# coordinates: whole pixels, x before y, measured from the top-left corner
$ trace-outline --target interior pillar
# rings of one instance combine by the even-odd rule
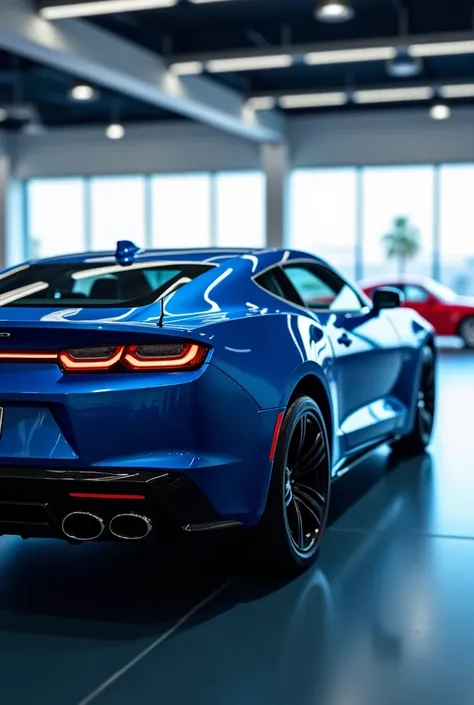
[[[266,246],[270,248],[286,247],[288,243],[288,212],[289,206],[288,189],[289,163],[288,146],[284,143],[264,143],[261,147],[261,166],[266,178]]]

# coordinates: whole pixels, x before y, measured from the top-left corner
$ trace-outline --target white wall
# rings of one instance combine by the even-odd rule
[[[44,135],[35,137],[19,136],[13,140],[13,174],[18,179],[45,176],[61,176],[91,174],[108,174],[255,169],[260,166],[260,152],[258,144],[230,136],[206,126],[185,121],[128,128],[125,140],[111,141],[106,138],[102,128],[82,129],[59,129],[46,131]],[[293,167],[427,163],[469,161],[474,162],[474,109],[455,109],[449,121],[432,121],[425,108],[405,111],[393,110],[379,110],[368,113],[290,117],[288,124],[289,158]]]
[[[184,122],[128,128],[124,140],[114,141],[107,139],[103,129],[59,129],[46,131],[43,136],[20,136],[15,139],[13,159],[15,177],[21,179],[36,177],[106,174],[180,172],[187,171],[210,171],[232,169],[254,169],[259,167],[259,144],[230,136],[206,126]]]
[[[450,120],[438,121],[430,119],[426,108],[402,111],[396,110],[365,113],[296,117],[289,121],[289,139],[293,167],[375,165],[474,161],[474,109],[453,109]]]

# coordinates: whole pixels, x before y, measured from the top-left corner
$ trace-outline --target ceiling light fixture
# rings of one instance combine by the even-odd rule
[[[96,96],[96,91],[91,85],[83,83],[78,83],[71,88],[70,92],[70,96],[73,100],[80,101],[88,101],[93,100]]]
[[[381,61],[393,59],[396,55],[396,51],[395,47],[387,46],[373,47],[328,51],[320,51],[307,53],[303,58],[304,62],[309,65],[332,64],[373,61]]]
[[[319,21],[335,23],[348,21],[354,17],[354,11],[352,5],[349,0],[318,0],[315,12],[315,16]]]
[[[436,43],[414,44],[408,47],[408,53],[413,57],[424,57],[450,55],[467,54],[474,53],[474,40],[467,40],[463,41],[443,42]]]
[[[322,93],[290,95],[281,96],[278,102],[281,107],[287,109],[293,109],[319,107],[339,106],[347,103],[348,97],[346,93],[342,92],[333,92],[329,93]]]
[[[400,102],[418,100],[427,100],[432,98],[434,90],[428,86],[421,86],[419,87],[414,87],[387,89],[380,89],[362,90],[354,92],[353,97],[354,101],[359,104],[381,103],[390,102]]]
[[[278,68],[283,68],[291,66],[293,62],[293,57],[287,54],[281,55],[255,56],[215,59],[207,61],[205,65],[207,72],[215,73],[241,71],[267,69]]]
[[[248,105],[255,110],[270,110],[274,108],[276,104],[276,98],[269,96],[263,96],[259,97],[253,97],[248,100]]]
[[[197,75],[203,72],[204,68],[203,62],[199,61],[187,61],[183,62],[177,62],[170,65],[170,71],[174,74],[180,76],[193,75]]]
[[[467,98],[474,97],[474,84],[454,84],[440,87],[439,93],[442,97],[447,99],[452,98]]]
[[[125,129],[123,125],[119,123],[113,123],[108,125],[106,129],[106,135],[109,139],[114,140],[118,140],[123,138],[125,134]]]
[[[397,51],[396,56],[391,60],[387,62],[387,73],[391,76],[397,78],[408,78],[417,75],[421,72],[422,66],[421,58],[415,58],[409,55],[406,49],[401,49]]]
[[[444,120],[449,118],[451,114],[451,110],[449,106],[442,103],[438,103],[431,106],[430,111],[430,118],[437,120]]]
[[[177,4],[178,0],[98,0],[95,2],[83,2],[60,5],[43,6],[39,11],[41,16],[45,19],[51,20],[99,15],[115,13],[128,12],[152,9],[168,8]]]

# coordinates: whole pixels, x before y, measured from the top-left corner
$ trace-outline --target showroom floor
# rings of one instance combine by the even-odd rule
[[[441,354],[438,425],[430,455],[392,467],[386,451],[380,451],[334,487],[331,524],[316,569],[290,584],[281,586],[233,574],[218,546],[208,546],[200,555],[158,556],[151,570],[145,562],[146,554],[134,547],[89,545],[76,548],[57,543],[0,538],[0,704],[5,705],[137,705],[144,702],[183,705],[413,705],[418,703],[468,705],[474,701],[474,614],[472,597],[474,589],[474,430],[474,355],[454,350]]]

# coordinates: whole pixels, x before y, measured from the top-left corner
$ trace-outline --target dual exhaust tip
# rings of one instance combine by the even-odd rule
[[[62,523],[62,531],[67,538],[77,541],[92,541],[100,538],[105,531],[106,527],[104,520],[99,516],[90,512],[80,511],[76,511],[65,516]],[[118,539],[127,540],[140,540],[145,538],[151,531],[153,527],[152,522],[150,518],[136,513],[123,513],[115,516],[110,520],[108,527],[111,534]]]

